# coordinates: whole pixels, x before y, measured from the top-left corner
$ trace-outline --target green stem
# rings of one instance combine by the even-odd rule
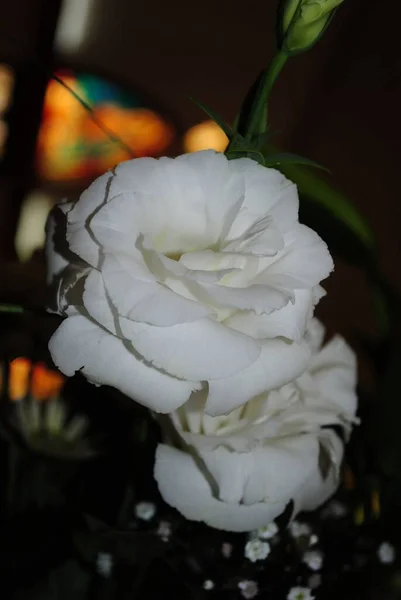
[[[253,134],[263,133],[267,130],[268,100],[274,84],[277,79],[289,56],[284,52],[280,50],[273,59],[261,78],[252,107],[247,125],[245,135],[245,139],[250,139]]]

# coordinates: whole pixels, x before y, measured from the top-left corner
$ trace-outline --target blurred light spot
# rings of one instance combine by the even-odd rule
[[[375,518],[377,519],[380,517],[381,511],[380,495],[379,491],[376,489],[372,491],[371,503],[372,513]]]
[[[354,475],[349,465],[345,465],[344,469],[343,480],[343,484],[345,489],[347,490],[351,490],[355,489],[356,486],[355,479]]]
[[[0,64],[0,114],[2,114],[9,108],[11,101],[14,84],[14,79],[15,79],[13,70],[8,65],[4,64]]]
[[[52,197],[40,190],[36,190],[27,196],[23,202],[15,240],[15,244],[18,257],[23,262],[29,260],[35,251],[44,247],[45,241],[45,226],[50,209],[53,205],[53,201]]]
[[[223,152],[226,148],[228,143],[228,138],[218,125],[213,121],[205,121],[190,128],[184,136],[184,148],[186,152],[194,152],[209,149],[213,149],[219,152]]]
[[[5,391],[11,400],[17,401],[29,395],[35,399],[43,401],[58,396],[64,383],[65,379],[60,373],[48,368],[44,363],[33,363],[30,359],[23,357],[19,357],[10,362],[9,366],[8,383],[8,390]],[[2,371],[0,371],[0,393],[2,390]]]
[[[79,50],[87,37],[90,21],[91,10],[93,7],[93,0],[63,0],[62,7],[56,31],[55,40],[55,45],[56,49],[62,52],[70,53]]]

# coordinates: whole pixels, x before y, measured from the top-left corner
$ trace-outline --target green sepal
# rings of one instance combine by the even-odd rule
[[[265,166],[270,167],[278,168],[282,165],[302,165],[319,169],[329,172],[327,168],[312,160],[292,153],[275,153],[271,154],[265,155]]]
[[[267,144],[275,134],[271,131],[269,130],[262,133],[258,133],[251,136],[250,141],[251,146],[257,148],[257,149],[261,149],[265,148]]]
[[[191,100],[217,124],[221,128],[230,141],[234,134],[234,131],[215,111],[205,104],[191,97],[190,98]]]
[[[251,143],[238,133],[235,133],[232,138],[225,152],[226,156],[229,160],[246,157],[246,158],[250,158],[255,161],[264,166],[264,156],[262,152],[257,148],[253,147]]]
[[[339,7],[334,8],[328,17],[324,25],[318,35],[314,39],[312,43],[302,48],[292,50],[285,44],[287,35],[282,26],[283,24],[286,0],[280,0],[278,7],[276,21],[276,34],[277,48],[286,53],[289,58],[308,51],[314,47],[316,43],[318,43],[326,31]],[[299,5],[294,14],[291,22],[295,21],[299,13],[301,2],[300,0]],[[289,30],[291,26],[289,23],[287,30]]]

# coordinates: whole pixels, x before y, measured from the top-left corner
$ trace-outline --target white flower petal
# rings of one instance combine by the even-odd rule
[[[54,207],[49,214],[46,225],[46,243],[45,247],[47,274],[47,283],[51,284],[54,280],[71,262],[74,262],[79,258],[73,254],[69,248],[65,238],[67,217],[66,216],[73,206],[71,202],[62,202]]]
[[[70,249],[80,257],[92,266],[98,267],[100,258],[100,246],[91,233],[89,227],[92,219],[103,204],[104,205],[110,198],[110,186],[114,176],[113,172],[107,172],[92,183],[87,190],[83,192],[79,200],[68,213],[67,239]]]
[[[279,227],[280,231],[284,234],[290,231],[295,227],[298,220],[299,202],[297,188],[293,182],[288,180],[282,184],[282,185],[279,197],[275,204],[271,207],[269,211],[276,226]]]
[[[255,459],[254,452],[242,453],[235,453],[222,446],[220,446],[212,450],[205,449],[198,451],[206,468],[216,486],[215,494],[221,500],[228,503],[241,503],[243,499],[246,485],[248,480],[252,475]],[[266,498],[262,495],[255,502],[262,501]]]
[[[157,229],[157,224],[160,217],[160,212],[156,210],[151,210],[152,197],[131,191],[110,198],[107,203],[100,206],[98,210],[92,217],[88,225],[88,229],[92,237],[104,252],[122,254],[136,257],[140,254],[136,246],[137,237],[141,234],[146,235],[152,228]]]
[[[75,372],[80,370],[93,383],[108,385],[112,386],[144,405],[158,412],[166,413],[176,409],[186,401],[194,389],[199,389],[200,384],[195,382],[179,380],[163,373],[150,366],[124,344],[124,341],[106,331],[84,316],[80,315],[66,318],[49,341],[49,348],[54,362],[61,371],[68,376],[72,376]]]
[[[246,255],[249,254],[257,256],[274,256],[278,251],[283,249],[284,245],[284,240],[280,230],[276,228],[269,213],[255,220],[243,234],[237,238],[230,241],[224,245],[224,252],[238,252]]]
[[[261,271],[255,279],[255,283],[267,283],[282,289],[313,288],[329,275],[333,268],[333,261],[326,245],[316,232],[306,226],[299,224],[285,235],[285,247],[275,258],[266,258],[261,261]]]
[[[320,395],[335,406],[338,406],[346,415],[354,415],[356,411],[357,405],[356,384],[357,386],[357,369],[356,356],[350,347],[341,336],[335,336],[323,347],[321,351],[312,358],[311,364],[309,369]]]
[[[180,253],[214,245],[221,234],[227,218],[233,218],[231,213],[233,206],[239,208],[243,196],[244,186],[242,179],[229,170],[226,157],[213,151],[206,151],[171,159],[165,158],[143,165],[136,160],[121,164],[116,171],[118,177],[112,184],[113,195],[128,191],[147,193],[150,205],[147,210],[149,216],[157,214],[156,221],[154,225],[155,241],[154,249],[166,253]]]
[[[179,264],[192,271],[199,271],[212,272],[229,270],[234,269],[242,270],[246,268],[249,262],[249,258],[244,254],[224,252],[219,252],[208,249],[202,251],[185,253],[180,257]]]
[[[313,318],[309,323],[306,337],[312,353],[312,356],[318,353],[322,347],[326,331],[324,326],[317,318]],[[318,290],[322,290],[321,286],[317,286]]]
[[[205,412],[212,416],[229,413],[255,396],[272,389],[278,388],[299,376],[306,369],[310,356],[309,346],[303,341],[299,344],[278,338],[262,342],[262,349],[259,359],[248,368],[230,377],[209,382],[209,394]]]
[[[202,201],[205,206],[204,210],[207,216],[207,226],[213,233],[213,237],[216,242],[224,240],[241,207],[244,197],[245,185],[243,176],[231,167],[233,161],[229,161],[223,153],[217,153],[212,150],[181,155],[175,159],[176,164],[181,164],[191,169],[194,178],[202,191]]]
[[[281,439],[265,439],[263,447],[252,450],[252,467],[248,473],[248,479],[244,491],[243,504],[251,504],[263,500],[272,503],[278,502],[287,504],[294,496],[300,486],[302,486],[306,478],[316,472],[318,460],[318,444],[315,434],[303,434]]]
[[[156,451],[155,476],[161,495],[167,503],[177,509],[188,519],[196,521],[203,521],[210,526],[219,529],[238,532],[249,531],[256,529],[275,519],[285,509],[285,504],[269,504],[262,502],[249,506],[239,504],[222,502],[213,496],[210,485],[195,461],[190,455],[160,443]]]
[[[233,330],[207,318],[192,322],[174,325],[170,327],[159,327],[130,321],[121,317],[120,324],[124,337],[131,340],[133,345],[138,352],[158,368],[162,369],[173,375],[192,380],[211,380],[230,376],[248,367],[257,360],[260,354],[260,343],[248,336]]]
[[[308,434],[279,439],[265,439],[262,447],[255,447],[252,451],[239,453],[235,452],[222,445],[214,449],[202,449],[198,450],[203,462],[216,486],[216,494],[220,500],[230,503],[241,503],[249,506],[262,501],[273,504],[280,503],[288,503],[299,487],[303,485],[305,479],[317,470],[319,446],[315,435]]]
[[[311,290],[295,290],[295,303],[289,302],[282,308],[274,311],[269,314],[258,315],[250,312],[241,312],[236,314],[224,321],[225,324],[232,328],[252,336],[257,339],[283,337],[295,341],[300,342],[305,334],[306,329],[313,306]]]
[[[247,157],[230,161],[231,169],[243,175],[245,183],[245,197],[242,211],[234,223],[229,237],[241,235],[243,231],[243,227],[246,222],[247,215],[261,216],[269,212],[272,216],[275,224],[284,233],[290,230],[297,223],[299,201],[296,186],[277,170],[264,167]]]
[[[85,279],[89,271],[89,267],[85,268],[80,268],[73,264],[71,264],[63,270],[58,278],[55,278],[53,285],[53,297],[55,304],[48,307],[50,311],[54,311],[62,315],[70,314],[76,306],[82,306],[82,294],[83,292]]]
[[[163,327],[198,320],[208,315],[210,311],[200,304],[188,299],[184,298],[157,281],[144,265],[126,255],[116,255],[106,254],[101,271],[107,292],[113,304],[120,315],[129,319]]]
[[[324,478],[319,469],[316,469],[306,478],[302,487],[298,489],[296,496],[294,498],[294,515],[302,511],[310,511],[314,510],[328,500],[332,494],[336,491],[339,483],[338,471],[342,461],[344,449],[343,444],[338,437],[335,432],[326,429],[325,434],[326,444],[329,444],[331,453],[334,461],[332,466]]]
[[[291,292],[287,293],[268,285],[250,285],[246,287],[229,287],[225,285],[203,282],[199,282],[201,288],[209,297],[209,302],[213,305],[229,308],[235,308],[239,310],[252,310],[259,315],[264,313],[269,314],[273,311],[281,309],[292,299],[293,295]]]
[[[51,289],[51,301],[48,307],[49,311],[64,315],[68,310],[68,305],[82,304],[82,291],[79,286],[88,270],[89,265],[70,250],[65,236],[66,230],[67,216],[73,205],[71,202],[64,202],[55,206],[50,213],[48,219],[46,226],[46,248],[45,248],[47,267],[47,282]]]

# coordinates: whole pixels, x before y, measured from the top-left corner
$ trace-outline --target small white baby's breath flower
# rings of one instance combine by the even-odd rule
[[[168,541],[169,537],[171,536],[172,530],[171,523],[167,521],[160,521],[159,526],[157,531],[157,535],[160,536],[163,541]]]
[[[310,550],[305,553],[303,557],[303,561],[310,569],[314,571],[318,571],[322,568],[323,562],[323,555],[321,551],[317,550]]]
[[[317,535],[313,534],[310,537],[309,542],[309,546],[312,546],[318,543],[319,539]]]
[[[315,573],[309,577],[308,580],[308,586],[313,590],[317,588],[321,585],[322,581],[322,577],[320,573]]]
[[[261,527],[254,532],[256,537],[263,540],[270,539],[274,537],[279,531],[277,524],[273,521],[267,525],[263,527]]]
[[[97,570],[98,574],[105,578],[109,578],[111,574],[113,566],[113,559],[110,553],[103,552],[99,552],[97,556],[96,565]]]
[[[383,542],[379,547],[377,552],[379,560],[382,564],[390,564],[394,562],[395,558],[395,549],[393,545],[387,542]]]
[[[213,581],[209,579],[206,579],[203,584],[203,588],[208,591],[212,590],[214,588],[214,584],[215,585]]]
[[[238,587],[241,591],[241,596],[247,600],[251,600],[253,598],[257,595],[259,590],[257,582],[253,580],[243,580],[238,583]]]
[[[344,517],[348,512],[347,507],[342,503],[336,500],[332,500],[321,512],[321,517],[324,519],[338,519]]]
[[[225,542],[222,545],[221,549],[222,555],[226,558],[230,558],[231,554],[232,554],[233,546],[231,543]]]
[[[309,537],[312,533],[312,529],[311,528],[308,524],[299,522],[300,521],[295,520],[293,521],[292,521],[288,527],[290,533],[293,538],[305,537]]]
[[[245,557],[252,562],[255,562],[259,560],[264,560],[269,555],[270,551],[270,545],[266,542],[264,542],[258,539],[249,540],[245,546]]]
[[[301,587],[298,586],[291,588],[287,596],[287,600],[314,600],[314,596],[311,595],[311,589],[306,587]]]
[[[152,519],[156,512],[156,507],[154,503],[144,501],[139,503],[135,507],[135,513],[136,517],[144,521],[148,521]]]

